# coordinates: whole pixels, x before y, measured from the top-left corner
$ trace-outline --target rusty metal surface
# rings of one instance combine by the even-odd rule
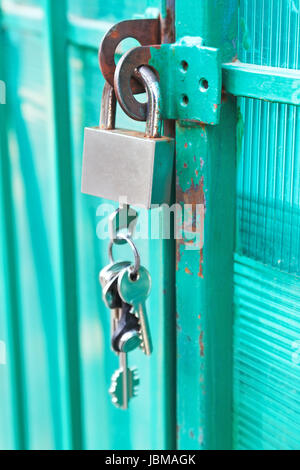
[[[117,66],[114,79],[114,86],[117,98],[120,105],[126,114],[130,116],[133,119],[140,121],[145,121],[147,117],[147,103],[142,103],[136,100],[133,93],[132,86],[132,78],[136,70],[142,65],[148,65],[151,59],[151,54],[149,46],[139,47],[132,49],[122,56]]]
[[[164,15],[161,15],[161,43],[165,44],[170,43],[174,43],[175,41],[175,0],[166,0],[165,3],[165,10]]]
[[[115,128],[116,108],[116,96],[113,87],[107,82],[106,82],[103,89],[100,117],[100,129],[106,129],[110,130]]]
[[[112,86],[114,85],[114,76],[116,68],[115,59],[115,54],[117,46],[119,45],[121,41],[127,38],[134,38],[143,46],[151,44],[160,44],[161,39],[160,34],[161,27],[159,19],[139,19],[137,20],[133,20],[123,21],[113,26],[104,37],[99,49],[99,62],[102,73],[106,81]],[[133,78],[131,81],[131,85],[134,93],[142,93],[144,90],[138,81]]]

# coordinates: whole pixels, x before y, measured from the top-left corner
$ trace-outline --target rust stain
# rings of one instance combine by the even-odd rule
[[[184,245],[184,240],[182,239],[178,239],[176,242],[176,268],[177,272],[179,270],[179,266],[181,258],[181,246]]]
[[[120,32],[118,28],[116,27],[115,29],[111,30],[110,37],[112,39],[119,39],[120,35]]]
[[[186,273],[190,275],[194,275],[193,274],[189,269],[190,268],[186,267],[185,270]]]
[[[200,122],[200,126],[205,132],[206,130],[206,124],[202,122]]]
[[[197,170],[195,170],[196,177],[197,176],[199,175],[199,171]]]
[[[224,87],[222,87],[221,98],[221,103],[224,103],[228,101],[228,96],[226,91]]]
[[[199,268],[198,277],[203,279],[204,278],[203,267],[203,247],[200,251],[200,264]]]
[[[184,145],[184,148],[188,148],[188,144],[187,141]]]
[[[218,107],[218,104],[214,104],[213,106],[215,110],[216,109],[217,111]]]
[[[200,354],[201,357],[204,357],[204,350],[203,335],[203,330],[200,334],[199,338]]]
[[[195,184],[193,178],[191,178],[191,186],[185,191],[182,190],[178,182],[177,186],[177,202],[187,204],[193,205],[200,204],[204,204],[205,202],[204,187],[204,180],[203,176],[200,180],[199,184]]]
[[[188,168],[188,167],[187,163],[184,163],[184,168]]]
[[[195,437],[195,435],[193,431],[194,430],[190,430],[189,434],[192,439],[196,438]]]
[[[174,8],[170,7],[167,6],[166,11],[166,17],[164,18],[161,17],[161,33],[162,43],[171,43],[175,42],[175,37],[174,24],[175,24],[174,17]]]
[[[199,229],[199,223],[197,224],[196,216],[197,212],[197,204],[203,204],[205,209],[206,203],[204,189],[204,177],[202,176],[200,180],[199,184],[195,184],[193,178],[191,178],[191,186],[185,191],[182,190],[179,184],[179,181],[177,181],[177,202],[190,205],[192,206],[192,212],[194,216],[192,222],[191,227],[188,227],[188,231],[196,233]],[[181,257],[181,247],[187,243],[182,239],[177,241],[176,248],[176,268],[178,272]],[[200,263],[198,277],[203,278],[203,246],[200,250]],[[201,230],[203,229],[205,223],[200,224]],[[204,238],[204,234],[200,234],[202,235],[202,241]],[[189,274],[193,274],[190,271]],[[204,215],[205,217],[205,210]]]

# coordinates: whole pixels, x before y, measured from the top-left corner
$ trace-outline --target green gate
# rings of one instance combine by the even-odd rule
[[[0,449],[175,449],[299,449],[300,435],[300,170],[299,127],[300,77],[299,66],[300,0],[292,0],[59,0],[0,0],[0,79],[6,83],[6,105],[0,104]],[[114,24],[124,19],[159,16],[171,18],[177,41],[186,36],[204,38],[205,45],[221,49],[223,88],[220,124],[216,126],[176,121],[176,202],[205,205],[205,217],[199,235],[204,241],[202,249],[191,250],[189,232],[176,244],[169,240],[137,240],[143,261],[152,275],[153,287],[148,306],[155,349],[151,360],[133,353],[131,361],[138,366],[141,378],[139,394],[126,412],[113,408],[107,390],[117,361],[109,349],[109,316],[104,306],[97,280],[99,269],[107,263],[107,240],[100,240],[97,227],[103,216],[99,199],[83,195],[80,190],[83,127],[98,123],[103,79],[99,69],[97,51],[102,36]],[[118,126],[130,128],[139,127],[118,109]],[[178,66],[169,75],[180,73]],[[175,93],[170,82],[169,93]],[[123,54],[125,44],[117,52]]]

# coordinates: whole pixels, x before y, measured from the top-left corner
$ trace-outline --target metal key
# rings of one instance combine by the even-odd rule
[[[139,384],[139,379],[136,368],[128,368],[127,359],[127,353],[120,353],[119,356],[120,364],[120,368],[113,374],[112,379],[112,383],[109,392],[111,394],[114,405],[125,410],[128,409],[128,406],[130,399],[137,395],[137,388]]]
[[[128,367],[128,359],[127,352],[123,352],[123,347],[130,346],[132,349],[132,341],[136,343],[134,347],[138,347],[140,342],[138,333],[136,330],[136,336],[130,336],[125,339],[126,333],[122,336],[114,337],[117,333],[116,330],[113,335],[113,344],[117,342],[119,348],[121,348],[121,352],[118,352],[113,348],[118,355],[120,368],[112,375],[112,383],[109,391],[111,395],[114,405],[125,410],[128,409],[129,400],[135,396],[136,396],[139,383],[139,379],[137,369]],[[130,306],[125,303],[122,308],[117,328],[120,326],[120,322],[128,313]],[[132,329],[128,332],[132,335]],[[125,337],[124,341],[121,340]],[[124,309],[126,310],[124,314]]]
[[[151,291],[151,278],[149,273],[146,268],[140,267],[138,273],[134,278],[132,275],[132,270],[130,266],[119,273],[118,280],[118,286],[119,294],[123,301],[131,305],[132,305],[134,311],[138,316],[140,323],[142,341],[141,346],[146,355],[150,355],[153,349],[150,330],[146,311],[145,302]]]
[[[111,336],[112,336],[116,328],[121,315],[121,309],[122,305],[118,302],[116,304],[116,299],[113,295],[112,288],[120,272],[126,267],[130,266],[130,262],[125,261],[121,262],[115,262],[111,263],[102,269],[99,274],[99,280],[102,287],[102,291],[103,299],[106,305],[111,311]]]
[[[114,337],[119,326],[119,322],[123,318],[124,321],[123,309],[125,308],[125,319],[129,312],[130,306],[124,304],[119,295],[117,281],[119,273],[125,268],[129,266],[130,262],[121,262],[119,263],[112,263],[104,268],[99,274],[99,278],[103,291],[103,298],[106,305],[111,311],[111,336]],[[136,395],[139,382],[139,378],[137,374],[137,369],[128,367],[127,352],[118,352],[114,347],[113,349],[119,357],[120,367],[113,375],[111,386],[109,390],[114,405],[123,409],[128,409],[129,400]],[[139,345],[138,332],[136,331],[136,338],[134,338],[134,332],[130,327],[127,333],[118,336],[121,350],[126,349],[126,345],[131,350]]]

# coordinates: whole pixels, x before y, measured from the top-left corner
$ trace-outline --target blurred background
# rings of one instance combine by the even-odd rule
[[[102,218],[98,211],[101,200],[81,194],[81,172],[84,125],[98,125],[103,79],[99,69],[97,53],[102,36],[114,23],[144,14],[147,7],[159,6],[160,1],[132,0],[0,0],[1,35],[0,40],[0,79],[6,82],[6,105],[1,105],[0,228],[0,449],[40,449],[101,448],[105,449],[160,448],[173,445],[175,428],[166,410],[167,391],[162,374],[166,359],[163,323],[169,315],[163,293],[169,286],[170,278],[165,274],[171,265],[161,263],[167,244],[159,241],[138,241],[143,263],[152,271],[153,293],[149,302],[153,338],[157,342],[150,369],[148,359],[138,352],[131,355],[130,364],[138,366],[141,383],[139,397],[132,402],[130,414],[113,408],[108,391],[112,374],[119,364],[110,349],[109,314],[102,301],[98,277],[99,270],[108,262],[107,242],[97,238],[97,224]],[[118,126],[137,129],[137,124],[118,111]],[[120,53],[135,43],[131,40],[119,47]],[[125,251],[121,258],[131,255]]]

